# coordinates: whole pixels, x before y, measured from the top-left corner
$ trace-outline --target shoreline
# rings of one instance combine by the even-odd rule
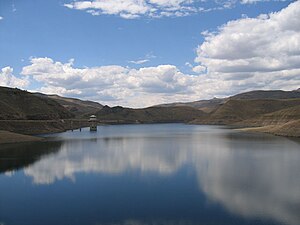
[[[46,139],[42,137],[37,137],[29,135],[25,135],[12,132],[8,131],[0,130],[0,144],[8,144],[19,143],[32,142],[36,142],[43,141]]]
[[[300,138],[300,122],[299,120],[297,121],[292,121],[284,124],[276,125],[270,125],[255,127],[246,127],[235,129],[237,130],[245,132],[268,133],[266,134],[269,134],[278,136],[287,137]]]
[[[88,127],[88,122],[80,120],[75,122],[75,120],[71,121],[66,121],[61,120],[57,121],[5,121],[5,122],[9,129],[5,129],[5,127],[1,126],[0,135],[0,144],[20,143],[25,142],[31,142],[42,141],[46,139],[42,137],[32,136],[35,135],[41,135],[45,134],[65,132],[69,130],[73,130],[85,127]],[[244,132],[249,132],[266,133],[278,136],[300,138],[300,120],[298,120],[276,125],[269,125],[252,127],[250,126],[244,126],[240,125],[236,128],[233,129]],[[138,124],[136,123],[124,123],[124,121],[120,123],[108,123],[104,121],[100,125],[108,124],[112,125],[131,124]],[[218,124],[206,124],[186,123],[184,124],[197,125],[220,125]],[[20,128],[14,129],[17,125],[25,125],[25,126]],[[0,121],[0,125],[2,126],[4,121]],[[160,124],[154,122],[153,124]]]
[[[67,119],[63,119],[59,120],[0,120],[0,130],[3,130],[15,133],[17,133],[25,135],[37,135],[63,132],[69,130],[76,129],[89,126],[89,124],[87,120],[79,120],[71,119],[73,120]]]

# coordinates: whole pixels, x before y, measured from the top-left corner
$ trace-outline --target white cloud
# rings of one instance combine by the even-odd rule
[[[128,61],[130,63],[139,65],[142,64],[149,62],[150,60],[156,58],[156,56],[151,52],[149,53],[147,53],[144,58],[141,59]]]
[[[199,65],[192,68],[192,70],[196,73],[201,73],[206,71],[206,67]]]
[[[231,21],[219,28],[217,33],[206,33],[206,37],[205,42],[198,47],[197,54],[195,61],[206,67],[210,76],[217,77],[221,80],[239,80],[245,84],[249,81],[249,85],[256,80],[259,85],[254,87],[274,87],[275,82],[282,82],[282,87],[288,83],[295,88],[299,84],[300,54],[300,0],[291,4],[286,8],[279,12],[261,16],[254,18],[245,18],[235,21]]]
[[[235,21],[231,21],[224,25],[216,33],[202,32],[206,37],[204,42],[198,48],[196,61],[200,65],[193,67],[193,71],[200,75],[192,75],[183,73],[175,65],[160,65],[153,67],[144,67],[137,69],[115,65],[86,68],[76,68],[72,59],[68,63],[57,62],[49,58],[31,58],[31,64],[23,68],[22,73],[42,83],[41,91],[94,100],[110,105],[120,105],[134,107],[143,107],[156,104],[179,101],[192,101],[217,97],[223,97],[256,89],[274,89],[293,90],[300,87],[300,1],[296,1],[279,12],[252,18],[244,18]]]
[[[190,62],[186,62],[185,65],[186,66],[190,68],[193,68],[193,66]]]
[[[49,58],[31,58],[31,65],[24,67],[22,71],[22,75],[32,76],[35,80],[44,84],[40,91],[50,93],[54,93],[64,95],[76,95],[79,97],[97,100],[107,104],[120,104],[130,106],[148,106],[152,104],[156,104],[162,101],[170,100],[179,96],[186,98],[188,94],[193,91],[188,86],[192,87],[194,76],[182,74],[174,65],[160,65],[156,67],[146,67],[138,69],[134,69],[115,65],[80,69],[74,68],[73,61],[66,63],[56,62]]]
[[[3,18],[4,17],[0,16],[0,20],[3,20]]]
[[[17,10],[16,6],[14,5],[16,4],[12,4],[12,12],[16,12]]]
[[[1,69],[0,74],[0,86],[12,87],[23,88],[27,87],[29,84],[29,83],[28,79],[20,79],[14,76],[13,73],[13,69],[10,67],[5,67]]]
[[[118,15],[123,18],[127,19],[131,19],[139,17],[142,15],[146,15],[150,17],[172,16],[176,16],[185,15],[197,11],[197,8],[190,6],[186,6],[194,2],[191,0],[95,0],[91,1],[78,1],[63,5],[71,9],[83,10],[94,15]]]
[[[222,0],[224,1],[216,0],[212,1],[213,6],[207,7],[207,0],[96,0],[86,1],[78,0],[70,3],[64,4],[64,6],[71,9],[82,10],[87,12],[95,16],[102,15],[117,15],[125,19],[134,19],[143,16],[154,18],[167,17],[180,17],[185,16],[196,13],[213,11],[226,9],[234,7],[237,3],[244,4],[253,4],[253,3],[266,1],[268,0]],[[272,0],[277,1],[279,0]]]
[[[131,170],[141,174],[151,172],[158,176],[170,176],[189,164],[194,169],[199,188],[209,200],[221,205],[233,214],[248,218],[261,218],[275,220],[284,224],[297,225],[300,217],[298,210],[290,210],[299,207],[300,195],[299,189],[300,181],[299,171],[300,167],[299,160],[299,146],[295,143],[290,142],[289,148],[282,151],[287,144],[282,140],[272,147],[272,157],[267,157],[269,149],[264,149],[266,142],[258,139],[250,146],[243,143],[243,139],[236,141],[226,141],[226,135],[215,130],[209,131],[203,129],[191,133],[187,132],[176,142],[177,135],[158,129],[155,133],[139,135],[121,129],[119,134],[123,138],[117,138],[103,128],[100,136],[89,140],[90,136],[85,136],[85,132],[80,133],[80,140],[63,142],[57,154],[44,157],[34,164],[24,169],[25,175],[32,178],[34,184],[51,184],[67,178],[75,181],[78,174],[90,173],[103,174],[110,176],[117,176]],[[158,142],[153,142],[153,137],[166,137]],[[64,138],[75,138],[64,133]],[[233,149],[239,149],[238,154],[233,153]],[[227,138],[236,134],[230,133]],[[185,143],[195,143],[190,146]],[[160,149],[161,145],[168,146]]]
[[[260,2],[266,2],[273,1],[271,0],[241,0],[241,2],[240,0],[241,4],[252,4]],[[287,1],[289,0],[272,0],[274,1],[281,1],[282,2]]]
[[[143,60],[138,60],[134,61],[134,60],[128,62],[135,64],[139,64],[137,65],[142,64],[149,62],[149,60],[147,59],[141,59]]]
[[[296,69],[270,73],[262,77],[260,73],[219,74],[215,73],[204,74],[197,76],[182,73],[175,65],[161,65],[154,67],[145,67],[138,69],[123,67],[116,65],[87,68],[75,68],[72,62],[65,63],[55,62],[51,59],[47,58],[33,58],[30,65],[23,68],[22,75],[32,76],[34,80],[41,82],[43,85],[39,91],[66,96],[70,96],[99,101],[104,104],[113,105],[120,105],[134,107],[143,107],[156,104],[178,101],[191,101],[208,98],[216,96],[221,97],[226,96],[240,92],[255,89],[295,89],[299,87],[300,83],[299,75],[300,69]],[[203,72],[205,67],[199,66],[199,70]]]

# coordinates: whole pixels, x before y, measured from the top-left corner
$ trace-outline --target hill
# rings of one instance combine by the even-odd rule
[[[217,109],[220,106],[225,103],[229,100],[240,100],[245,99],[243,100],[266,99],[285,99],[300,98],[300,89],[292,91],[272,90],[267,91],[263,90],[252,91],[238,94],[227,98],[215,98],[207,100],[202,100],[191,102],[181,103],[183,102],[164,104],[159,105],[157,106],[164,107],[185,106],[192,107],[196,108],[205,112],[210,113]]]
[[[206,122],[210,123],[225,124],[231,124],[235,123],[249,119],[257,119],[258,117],[263,115],[292,107],[299,106],[300,104],[300,99],[258,99],[254,100],[250,99],[244,99],[240,100],[230,99],[213,112],[208,118],[204,118]]]
[[[67,98],[55,95],[47,95],[39,93],[31,93],[17,89],[0,87],[0,129],[8,131],[26,134],[32,134],[56,132],[72,129],[84,126],[88,126],[88,119],[91,114],[95,114],[101,123],[119,124],[130,123],[175,123],[180,122],[196,124],[213,124],[232,125],[242,127],[260,127],[260,131],[268,132],[281,135],[296,136],[300,136],[300,132],[298,128],[300,117],[300,91],[255,91],[243,93],[228,98],[220,99],[216,98],[209,100],[203,100],[187,103],[177,103],[167,104],[140,109],[125,108],[120,106],[115,107],[103,106],[101,104],[90,101],[83,101],[79,99]]]
[[[257,126],[274,125],[287,123],[293,121],[300,120],[300,104],[296,106],[287,108],[273,112],[264,114],[260,116],[248,119],[243,121],[243,124],[245,124],[248,126]]]
[[[254,99],[289,99],[300,98],[300,93],[299,89],[297,90],[291,91],[273,90],[267,90],[269,91],[264,90],[260,90],[247,92],[235,95],[229,98],[232,99],[238,100],[245,99],[249,99],[247,100]]]
[[[64,119],[73,118],[74,114],[65,109],[62,105],[51,99],[44,99],[26,91],[10,88],[4,87],[0,87],[0,120],[41,120]]]
[[[261,132],[268,133],[281,136],[294,137],[300,137],[300,120],[293,120],[291,121],[286,123],[274,125],[269,125],[257,127],[254,127],[239,129],[243,131],[257,132]]]
[[[41,97],[45,99],[50,99],[55,101],[59,104],[61,105],[70,112],[75,115],[76,118],[81,118],[87,115],[95,114],[98,111],[104,107],[100,104],[96,102],[90,101],[86,101],[74,98],[69,98],[63,97],[56,95],[47,95],[40,93],[35,93],[36,96]]]
[[[214,99],[207,100],[203,100],[191,102],[183,103],[174,103],[158,105],[158,107],[192,107],[207,113],[210,113],[215,110],[221,105],[227,101],[227,98],[221,99],[223,98],[212,98]]]
[[[238,94],[227,98],[216,98],[208,100],[202,100],[193,102],[164,104],[159,106],[165,107],[184,106],[194,107],[193,108],[201,110],[207,113],[190,122],[192,124],[204,124],[231,125],[241,127],[257,127],[255,128],[251,128],[251,131],[265,132],[279,135],[288,136],[300,137],[299,123],[300,119],[300,89],[292,91],[272,90],[267,91],[263,90],[252,91]]]
[[[6,143],[4,144],[10,143],[14,143],[31,142],[39,141],[43,140],[43,138],[31,136],[25,135],[14,133],[8,131],[4,131],[0,130],[0,144]]]
[[[206,116],[206,113],[191,107],[151,107],[142,109],[138,109],[124,108],[119,106],[111,108],[105,105],[101,110],[96,113],[97,118],[103,122],[128,123],[147,123],[180,122],[187,122],[202,116]]]
[[[286,136],[300,137],[300,130],[299,126],[300,118],[300,98],[290,99],[238,99],[240,100],[231,99],[219,107],[218,109],[211,113],[206,117],[200,117],[190,122],[193,124],[214,124],[231,125],[241,127],[257,127],[245,130],[250,131],[256,131],[269,133]]]

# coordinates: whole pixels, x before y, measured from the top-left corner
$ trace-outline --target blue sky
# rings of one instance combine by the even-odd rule
[[[299,56],[299,30],[294,18],[299,18],[299,1],[280,1],[246,0],[242,1],[232,0],[223,1],[159,0],[97,0],[91,1],[47,0],[40,1],[34,0],[0,0],[0,85],[9,86],[79,98],[95,100],[105,104],[138,107],[167,102],[195,100],[217,96],[221,97],[252,89],[292,89],[300,86],[297,59],[293,56]],[[273,41],[281,44],[288,37],[293,39],[286,43],[284,50],[269,46],[267,37],[274,34],[281,36]],[[231,59],[236,63],[244,60],[243,65],[248,64],[249,68],[240,65],[233,68]],[[270,54],[252,51],[254,46],[260,49],[265,48]],[[242,54],[235,54],[239,49],[243,52],[252,52],[248,59]],[[293,57],[288,61],[280,54],[283,52]],[[280,20],[293,26],[293,30],[281,24]],[[248,45],[253,47],[247,50],[247,37],[253,36]],[[260,73],[268,74],[264,80],[260,80]],[[274,29],[273,23],[280,24],[278,30]],[[234,41],[234,33],[239,34],[238,40]],[[260,42],[251,44],[252,40],[261,40]],[[257,28],[262,31],[250,33]],[[296,53],[287,46],[292,46]],[[270,67],[270,61],[275,65]],[[250,22],[251,17],[254,21]]]

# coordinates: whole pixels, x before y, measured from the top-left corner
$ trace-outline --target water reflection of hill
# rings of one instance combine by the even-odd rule
[[[35,184],[48,184],[67,177],[76,180],[76,173],[101,173],[115,175],[131,170],[136,170],[142,173],[151,172],[166,176],[178,171],[183,165],[193,165],[196,171],[200,190],[204,192],[210,200],[221,204],[234,213],[247,217],[264,217],[291,224],[297,224],[300,218],[298,213],[300,209],[300,180],[299,145],[286,139],[280,139],[269,136],[240,136],[234,133],[222,134],[218,133],[212,134],[201,133],[201,135],[176,135],[172,137],[165,136],[131,137],[107,137],[102,139],[69,141],[62,144],[60,153],[41,160],[25,170],[26,175],[33,177]]]
[[[57,181],[67,178],[72,179],[75,183],[77,174],[83,174],[97,173],[112,176],[120,176],[131,171],[139,172],[143,176],[147,177],[147,173],[153,173],[159,176],[170,176],[186,165],[191,166],[195,171],[199,189],[212,202],[220,204],[229,211],[234,214],[249,218],[263,218],[277,221],[291,225],[299,225],[300,217],[300,173],[300,158],[299,143],[284,138],[280,138],[267,135],[248,135],[226,130],[214,129],[208,132],[201,131],[188,133],[188,129],[175,133],[153,133],[145,135],[123,135],[99,137],[95,136],[91,139],[75,139],[65,141],[52,148],[59,148],[56,154],[41,157],[51,152],[51,147],[43,148],[45,153],[36,156],[41,159],[32,164],[29,162],[21,163],[22,166],[27,166],[24,171],[27,176],[32,177],[35,184],[53,184]],[[34,152],[31,161],[35,159]],[[193,129],[192,125],[189,129]]]
[[[40,142],[37,143],[17,144],[1,146],[0,151],[0,174],[2,173],[14,171],[27,167],[39,160],[43,157],[50,154],[55,153],[59,151],[61,146],[61,142],[48,142],[46,143]]]

